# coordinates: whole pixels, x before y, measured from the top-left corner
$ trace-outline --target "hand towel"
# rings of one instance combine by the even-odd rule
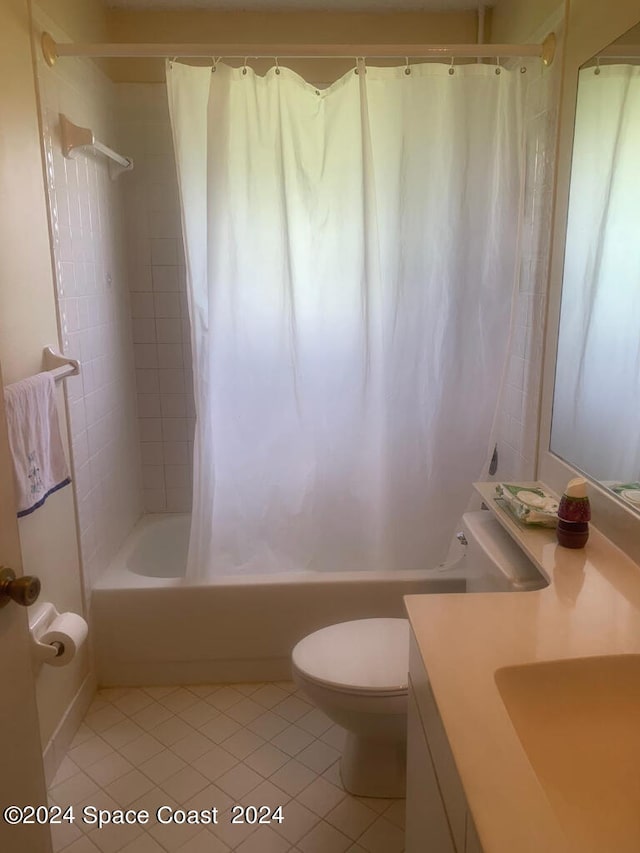
[[[70,483],[70,477],[61,439],[55,395],[55,380],[50,373],[44,372],[5,387],[4,392],[10,450],[13,460],[14,478],[18,511],[17,517],[26,516],[41,506],[49,495]]]

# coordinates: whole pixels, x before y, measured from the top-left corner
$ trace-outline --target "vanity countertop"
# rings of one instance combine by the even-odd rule
[[[508,529],[549,580],[549,587],[536,592],[427,595],[414,595],[405,597],[407,611],[485,853],[587,853],[584,838],[577,838],[548,799],[549,785],[539,779],[518,737],[495,680],[495,672],[504,667],[566,659],[640,653],[640,567],[593,527],[586,548],[572,551],[558,546],[554,530],[519,526],[494,500],[494,483],[475,486],[500,522]],[[554,716],[568,712],[561,702],[548,704]],[[585,815],[602,807],[601,802],[584,803]],[[628,848],[638,850],[639,819],[635,843]],[[616,845],[618,853],[627,848]]]

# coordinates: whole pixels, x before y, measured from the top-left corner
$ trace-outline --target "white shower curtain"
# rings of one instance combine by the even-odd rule
[[[551,443],[551,450],[598,479],[609,481],[634,481],[640,479],[640,243],[640,67],[631,65],[606,65],[598,71],[591,67],[580,71],[572,168]]]
[[[201,579],[216,574],[311,570],[409,570],[434,566],[441,560],[485,458],[506,353],[517,265],[522,186],[522,107],[528,75],[475,63],[454,69],[438,64],[393,68],[358,67],[322,92],[285,68],[261,76],[219,64],[215,71],[172,63],[167,68],[168,91],[180,186],[188,273],[197,414],[194,468],[194,502],[188,576]]]

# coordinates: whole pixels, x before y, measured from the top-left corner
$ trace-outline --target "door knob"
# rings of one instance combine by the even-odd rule
[[[32,576],[24,576],[17,579],[13,570],[5,567],[0,567],[0,608],[4,607],[11,600],[20,605],[27,607],[31,605],[38,599],[41,588],[41,584],[39,578]]]

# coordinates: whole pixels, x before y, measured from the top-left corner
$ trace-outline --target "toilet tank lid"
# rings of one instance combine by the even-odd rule
[[[409,639],[409,620],[397,618],[372,618],[334,624],[310,634],[298,643],[292,653],[293,664],[301,674],[337,689],[386,693],[405,691],[408,685]]]

